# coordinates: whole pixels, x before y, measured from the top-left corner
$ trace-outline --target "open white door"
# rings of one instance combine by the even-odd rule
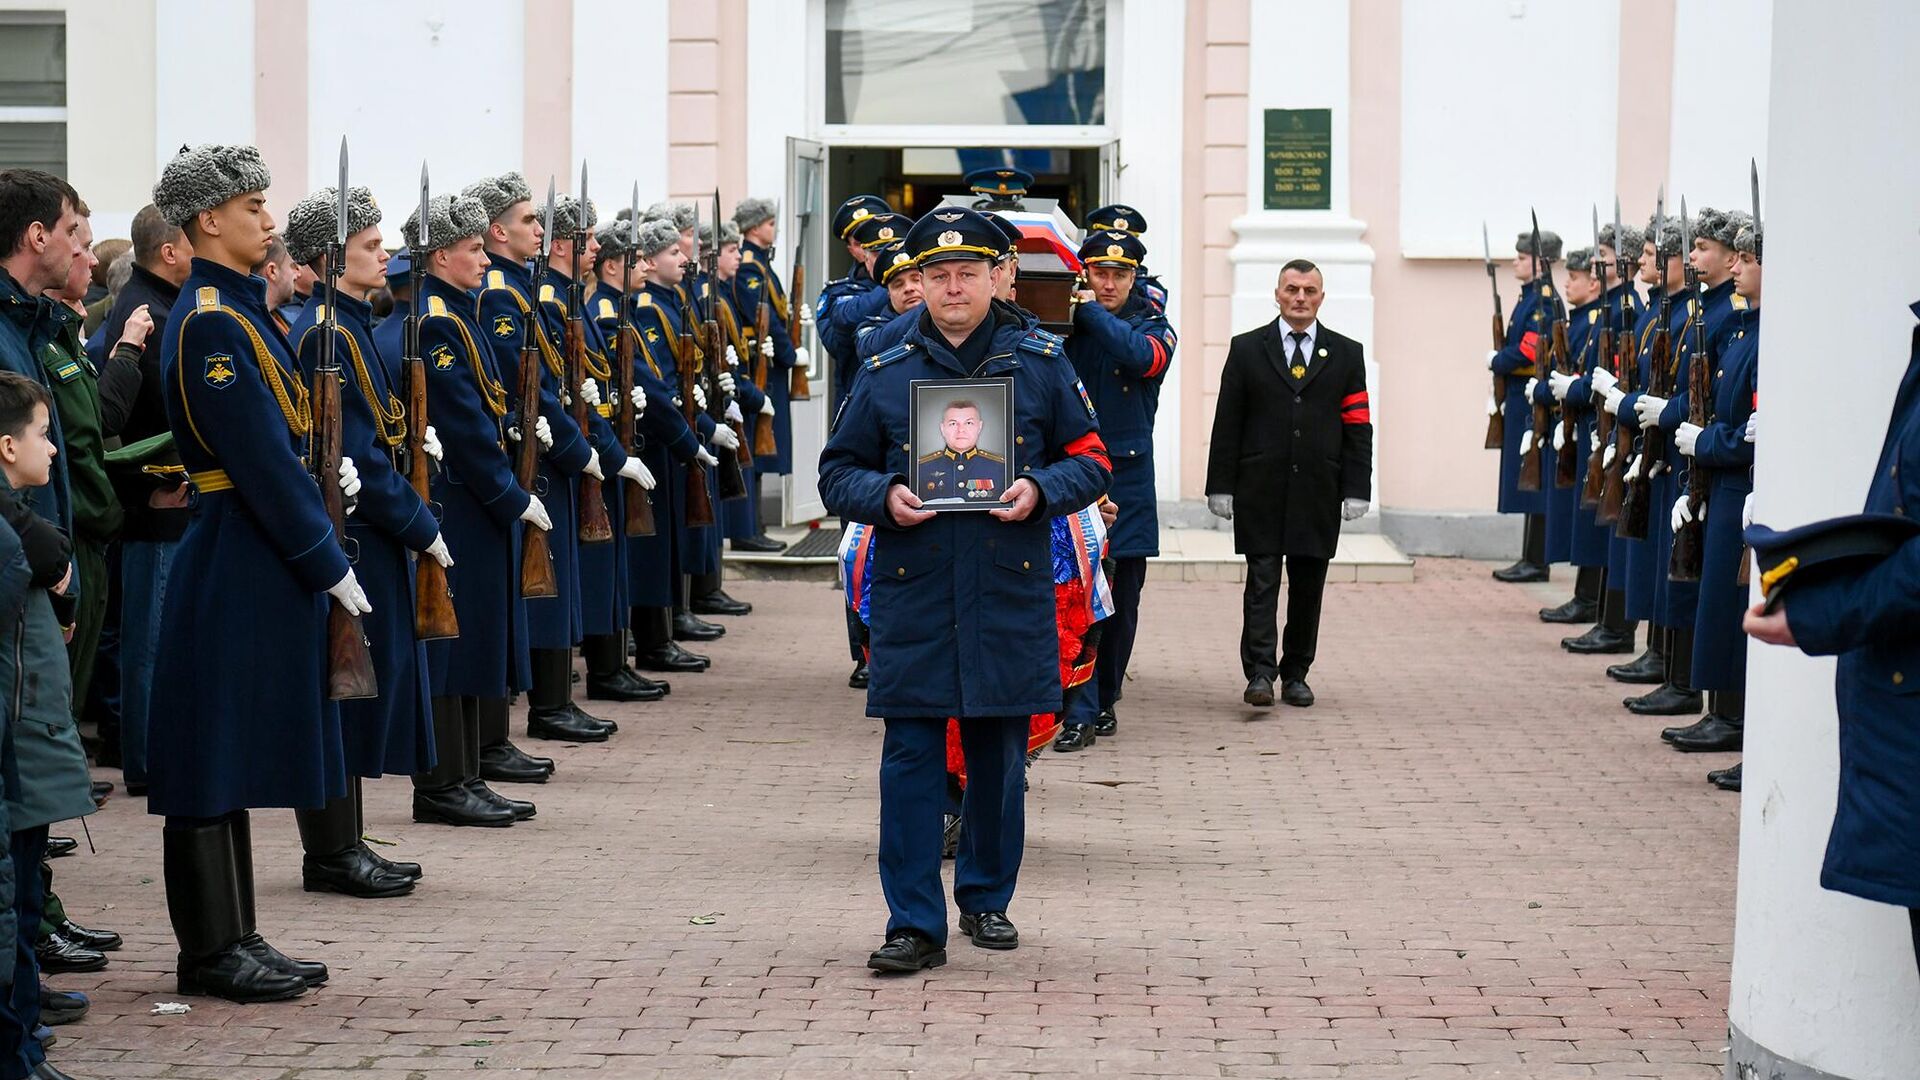
[[[794,266],[805,266],[804,301],[810,303],[823,286],[827,247],[823,239],[828,226],[825,148],[818,142],[789,137],[786,202],[791,218],[783,224],[783,235],[792,239],[793,262],[789,262],[787,282],[792,283]],[[827,515],[817,487],[817,465],[826,436],[830,395],[825,366],[816,333],[808,332],[806,341],[794,343],[809,350],[811,400],[792,403],[793,469],[783,485],[782,522],[791,526]]]
[[[1100,189],[1098,201],[1102,205],[1119,201],[1121,161],[1119,140],[1115,139],[1101,146],[1100,151]]]

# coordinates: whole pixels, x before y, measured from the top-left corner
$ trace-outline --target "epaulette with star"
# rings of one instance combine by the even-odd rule
[[[1065,338],[1036,326],[1024,336],[1019,344],[1022,348],[1048,356],[1064,353]]]
[[[912,342],[902,342],[887,350],[868,358],[866,365],[869,370],[876,370],[909,356],[916,349]]]

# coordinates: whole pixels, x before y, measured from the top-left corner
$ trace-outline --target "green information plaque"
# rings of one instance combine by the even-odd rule
[[[1331,208],[1331,109],[1267,109],[1264,113],[1264,208],[1270,210],[1325,210]]]

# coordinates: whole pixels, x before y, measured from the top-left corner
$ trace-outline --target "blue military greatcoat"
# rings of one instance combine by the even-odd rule
[[[1667,566],[1659,546],[1661,532],[1671,533],[1667,514],[1672,502],[1661,505],[1662,477],[1655,476],[1651,485],[1649,522],[1646,536],[1641,540],[1625,541],[1627,608],[1628,619],[1649,621],[1665,626],[1656,603],[1656,586],[1666,578]],[[1616,417],[1618,421],[1638,426],[1634,405],[1640,395],[1648,391],[1653,371],[1653,350],[1660,324],[1661,302],[1656,298],[1649,301],[1636,326],[1635,389],[1623,395]],[[1668,294],[1667,308],[1668,326],[1684,319],[1688,301],[1685,289]],[[1636,453],[1644,455],[1644,441],[1635,442]],[[1642,462],[1642,470],[1652,468],[1653,462]]]
[[[1099,414],[1102,438],[1112,461],[1113,475],[1109,494],[1120,510],[1109,535],[1110,555],[1115,558],[1151,557],[1159,554],[1157,512],[1153,454],[1153,432],[1160,390],[1170,366],[1178,340],[1162,312],[1137,292],[1130,295],[1117,315],[1097,303],[1080,304],[1074,316],[1075,332],[1067,341],[1067,355]]]
[[[340,704],[347,770],[357,776],[408,775],[430,769],[435,761],[425,646],[414,634],[414,552],[424,552],[440,532],[436,517],[395,466],[394,455],[405,439],[407,419],[400,391],[372,340],[369,303],[343,294],[338,296],[335,358],[341,369],[342,453],[354,461],[362,484],[354,514],[347,521],[355,571],[375,610],[361,620],[371,650],[380,693],[376,698],[345,701]],[[290,331],[302,372],[310,383],[322,360],[325,302],[308,303]]]
[[[252,807],[314,808],[346,792],[339,710],[328,698],[327,623],[330,588],[346,576],[350,565],[302,456],[307,451],[312,412],[289,345],[270,317],[264,280],[197,258],[169,319],[161,357],[168,415],[181,460],[198,490],[197,505],[174,556],[154,669],[164,676],[152,686],[149,812],[170,816],[211,817]]]
[[[751,347],[749,324],[742,322],[728,282],[720,282],[710,295],[711,310],[722,332],[722,364],[726,364],[725,351],[729,345],[734,351],[737,366],[729,369],[735,381],[735,398],[743,418],[741,436],[750,451],[755,427],[770,420],[759,412],[770,397],[748,377]],[[760,534],[757,499],[760,461],[757,455],[752,466],[743,466],[743,475],[748,497],[716,502],[715,508],[723,537],[730,540],[750,539]],[[732,453],[715,448],[714,454]]]
[[[1741,624],[1749,589],[1737,581],[1745,550],[1740,523],[1745,500],[1753,490],[1754,445],[1744,439],[1745,426],[1754,409],[1758,370],[1759,310],[1741,310],[1714,371],[1712,420],[1702,428],[1690,467],[1706,469],[1709,482],[1702,571],[1695,628],[1692,675],[1694,688],[1705,690],[1740,690],[1745,685],[1746,643]]]
[[[691,354],[698,346],[684,337],[693,322],[684,293],[672,286],[650,282],[637,297],[633,318],[648,358],[659,367],[664,383],[675,391],[675,410],[684,412],[679,390],[679,352],[684,348]],[[717,526],[688,526],[684,511],[690,469],[681,464],[669,471],[674,474],[667,486],[669,500],[678,510],[673,521],[677,532],[673,542],[678,574],[695,575],[711,573],[719,567]],[[698,445],[707,445],[716,425],[703,411],[696,411],[692,423],[682,422],[698,435]]]
[[[775,404],[774,433],[777,451],[771,459],[757,464],[760,472],[782,475],[792,472],[792,427],[789,389],[790,371],[797,359],[795,345],[788,331],[789,308],[786,293],[768,250],[748,241],[741,244],[741,263],[731,284],[736,307],[746,327],[755,325],[760,303],[770,303],[769,336],[775,344],[766,391]]]
[[[820,345],[832,359],[829,378],[831,389],[829,416],[836,415],[848,392],[860,360],[858,330],[870,317],[890,310],[890,298],[887,289],[871,277],[863,264],[856,263],[847,276],[829,282],[819,295],[815,315]]]
[[[1518,486],[1522,434],[1530,428],[1531,407],[1525,395],[1526,380],[1536,374],[1536,359],[1547,356],[1552,316],[1552,299],[1541,294],[1548,290],[1539,278],[1524,285],[1512,311],[1503,346],[1492,359],[1492,372],[1506,377],[1506,395],[1497,405],[1504,413],[1504,439],[1501,451],[1497,509],[1501,513],[1546,513],[1548,497],[1544,491],[1522,492]]]

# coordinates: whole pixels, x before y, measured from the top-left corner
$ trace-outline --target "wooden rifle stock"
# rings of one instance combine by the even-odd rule
[[[585,379],[584,298],[575,279],[565,329],[565,371],[570,403],[570,412],[583,440],[591,439],[590,407],[582,392]],[[582,543],[603,543],[612,540],[612,529],[606,508],[602,480],[585,473],[580,476],[578,537]]]
[[[737,367],[740,350],[751,348],[741,333],[733,309],[720,301],[717,295],[713,298],[714,310],[721,320],[713,333],[716,351],[713,355],[724,357],[730,344],[737,343],[738,347],[734,349]],[[750,468],[754,465],[753,441],[747,430],[748,421],[742,411],[742,421],[728,421],[739,443],[733,454],[741,471]],[[738,403],[738,393],[726,395],[724,400],[729,403]],[[738,380],[747,375],[747,370],[732,373],[737,387]],[[716,389],[718,375],[716,366]]]
[[[1554,485],[1559,488],[1573,487],[1578,479],[1577,446],[1577,426],[1574,411],[1563,401],[1549,407],[1558,409],[1559,414],[1554,471]],[[1554,348],[1553,371],[1566,375],[1572,375],[1575,362],[1567,342],[1565,319],[1556,322],[1554,329]]]
[[[726,427],[733,431],[739,444],[734,451],[721,450],[718,455],[717,487],[721,501],[743,498],[747,492],[738,450],[745,448],[739,429],[725,418],[725,407],[732,397],[723,394],[718,378],[719,368],[724,359],[724,345],[718,321],[710,317],[702,323],[699,346],[703,353],[700,376],[707,401],[706,415],[719,427]],[[717,298],[709,296],[710,304],[719,302]]]
[[[756,308],[756,322],[751,343],[749,366],[754,384],[764,393],[767,387],[769,362],[762,350],[770,332],[770,304],[762,303]],[[760,413],[750,419],[753,429],[753,454],[760,456],[771,456],[777,454],[777,446],[771,418]]]
[[[322,360],[314,372],[311,396],[312,441],[312,469],[326,512],[338,542],[347,547],[345,500],[339,481],[342,448],[341,375],[338,363],[332,360],[334,326],[330,320],[323,324]],[[357,614],[350,613],[338,600],[329,596],[327,629],[328,695],[331,700],[366,699],[379,695],[370,649]]]
[[[541,407],[540,396],[542,361],[537,336],[541,331],[536,313],[528,312],[523,319],[525,336],[519,361],[516,385],[516,402],[520,435],[515,461],[516,480],[525,491],[537,498],[539,446],[536,429]],[[526,598],[552,597],[559,595],[547,532],[529,523],[523,530],[521,570],[521,595]]]
[[[1597,523],[1617,526],[1621,519],[1621,511],[1625,496],[1625,468],[1632,453],[1634,430],[1633,424],[1616,416],[1610,416],[1614,457],[1612,464],[1606,467],[1603,493],[1596,517]],[[1630,321],[1623,332],[1615,337],[1615,373],[1622,393],[1632,393],[1635,384],[1637,361],[1636,338]]]
[[[624,313],[618,326],[615,353],[616,432],[630,456],[638,457],[642,445],[638,430],[638,411],[633,402],[633,391],[635,387],[634,351],[637,334]],[[624,533],[629,537],[644,537],[656,535],[656,525],[650,499],[650,492],[637,481],[629,479],[624,481],[625,509]],[[623,293],[621,304],[629,301]]]
[[[1502,411],[1506,399],[1507,377],[1496,373],[1492,378],[1494,406],[1489,414],[1484,444],[1485,449],[1502,449],[1504,445],[1505,419]],[[1492,315],[1492,340],[1496,352],[1505,346],[1505,334],[1499,313]]]
[[[1639,440],[1639,476],[1628,483],[1621,513],[1619,534],[1624,538],[1639,540],[1648,537],[1651,520],[1651,497],[1652,473],[1664,457],[1657,426],[1641,429]],[[1665,383],[1671,346],[1669,322],[1664,301],[1660,310],[1650,353],[1650,375],[1648,391],[1660,397]]]
[[[687,332],[679,335],[676,344],[676,370],[683,414],[690,428],[698,433],[698,409],[693,392],[695,376],[692,343],[692,326],[687,326]],[[687,485],[685,501],[686,524],[691,527],[711,526],[715,520],[706,480],[706,466],[696,459],[687,463]]]
[[[1708,481],[1706,470],[1690,457],[1686,461],[1685,497],[1692,509],[1692,519],[1676,530],[1670,556],[1669,579],[1678,582],[1696,582],[1701,579],[1704,560],[1704,517],[1707,511]],[[1690,423],[1703,428],[1710,422],[1709,409],[1711,390],[1710,362],[1704,348],[1696,348],[1690,357],[1688,385]],[[1701,333],[1696,323],[1696,338]]]
[[[799,317],[799,306],[804,295],[805,270],[796,252],[788,295],[788,312],[786,326],[791,342],[796,350],[802,347],[801,321]],[[790,401],[805,401],[811,398],[810,382],[805,366],[797,363],[791,370],[789,391]]]
[[[417,640],[436,640],[458,637],[459,629],[446,570],[433,557],[423,555],[416,558],[415,631]],[[406,362],[408,386],[406,449],[408,481],[418,496],[431,508],[430,479],[425,437],[428,420],[425,364],[416,345]]]
[[[1598,521],[1598,510],[1605,488],[1604,450],[1612,441],[1612,418],[1604,409],[1594,404],[1590,394],[1589,402],[1594,411],[1594,446],[1601,448],[1590,452],[1578,502],[1579,508],[1596,510],[1596,521]],[[1610,308],[1603,307],[1597,342],[1598,368],[1612,368],[1614,360],[1614,340]]]

